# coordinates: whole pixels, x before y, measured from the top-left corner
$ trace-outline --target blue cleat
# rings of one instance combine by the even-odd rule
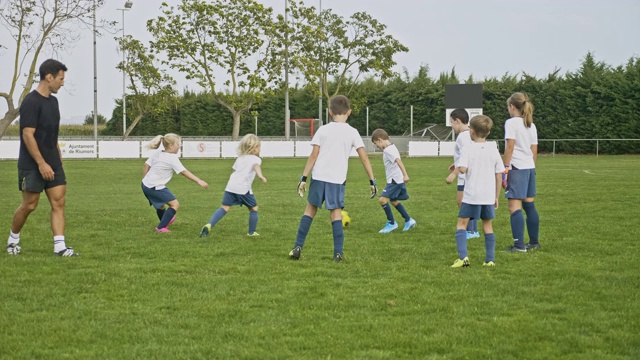
[[[407,231],[413,228],[417,225],[416,221],[412,218],[411,217],[409,221],[405,223],[403,230],[403,231]]]
[[[466,238],[467,240],[475,238],[479,238],[480,236],[479,232],[473,232],[467,231],[466,234]]]
[[[379,231],[379,233],[381,233],[385,234],[397,229],[398,227],[397,221],[392,224],[389,222],[387,222],[384,228]]]

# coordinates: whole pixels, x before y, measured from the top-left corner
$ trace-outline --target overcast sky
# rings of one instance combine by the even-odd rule
[[[623,65],[632,57],[640,57],[640,1],[636,0],[430,0],[306,0],[307,5],[331,9],[346,18],[355,12],[365,11],[387,26],[387,31],[411,50],[396,56],[396,71],[407,69],[410,74],[415,74],[421,65],[429,65],[431,77],[437,77],[440,72],[450,71],[454,66],[459,77],[464,80],[471,74],[476,79],[524,72],[542,78],[558,67],[564,73],[577,70],[587,52],[592,51],[597,59],[613,66]],[[59,58],[68,68],[65,87],[58,94],[63,122],[80,121],[93,110],[93,52],[91,31],[79,30],[85,32],[84,37]],[[121,59],[114,37],[118,35],[105,34],[97,40],[98,64],[98,112],[110,119],[115,102],[122,95],[122,74],[114,68]],[[159,15],[160,0],[133,0],[133,7],[125,15],[125,32],[146,43],[150,38],[146,30],[146,21]],[[9,79],[14,49],[0,50],[0,91],[9,92]],[[98,10],[98,18],[121,22],[122,12],[116,9],[123,7],[125,0],[107,0],[105,6]],[[258,0],[278,13],[284,13],[284,0]],[[173,73],[180,91],[186,86],[195,89],[178,74]],[[181,0],[163,0],[171,5],[179,4]],[[0,106],[3,115],[6,110],[6,103],[2,100]],[[5,28],[0,28],[0,36],[4,38],[7,34]],[[42,54],[40,62],[51,55]]]

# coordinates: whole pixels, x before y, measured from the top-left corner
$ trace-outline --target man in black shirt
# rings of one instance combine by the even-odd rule
[[[54,254],[65,257],[79,255],[71,248],[66,246],[64,236],[64,229],[65,223],[64,214],[66,183],[58,141],[60,114],[57,98],[53,96],[64,84],[65,73],[67,69],[65,65],[53,59],[48,59],[42,63],[39,69],[40,81],[36,89],[27,95],[20,106],[20,149],[18,163],[18,187],[22,194],[22,203],[14,214],[7,248],[8,254],[15,255],[20,253],[20,232],[31,212],[35,210],[38,204],[41,192],[45,191],[51,206],[51,226],[54,237]]]

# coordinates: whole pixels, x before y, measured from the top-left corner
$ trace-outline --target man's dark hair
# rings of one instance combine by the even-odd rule
[[[39,71],[40,76],[40,80],[44,80],[49,73],[55,78],[61,70],[67,72],[67,67],[59,61],[52,59],[48,59],[43,62],[40,66]]]
[[[450,117],[455,120],[455,119],[459,119],[463,124],[468,124],[469,122],[469,115],[467,111],[465,109],[461,108],[457,108],[451,112]]]

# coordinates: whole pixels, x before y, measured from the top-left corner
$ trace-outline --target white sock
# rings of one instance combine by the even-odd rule
[[[12,244],[16,244],[19,243],[20,239],[20,235],[18,232],[17,234],[10,231],[10,236],[8,239],[8,245]]]
[[[65,249],[66,249],[65,239],[64,235],[57,235],[55,236],[54,237],[54,250],[55,252],[59,252]]]

